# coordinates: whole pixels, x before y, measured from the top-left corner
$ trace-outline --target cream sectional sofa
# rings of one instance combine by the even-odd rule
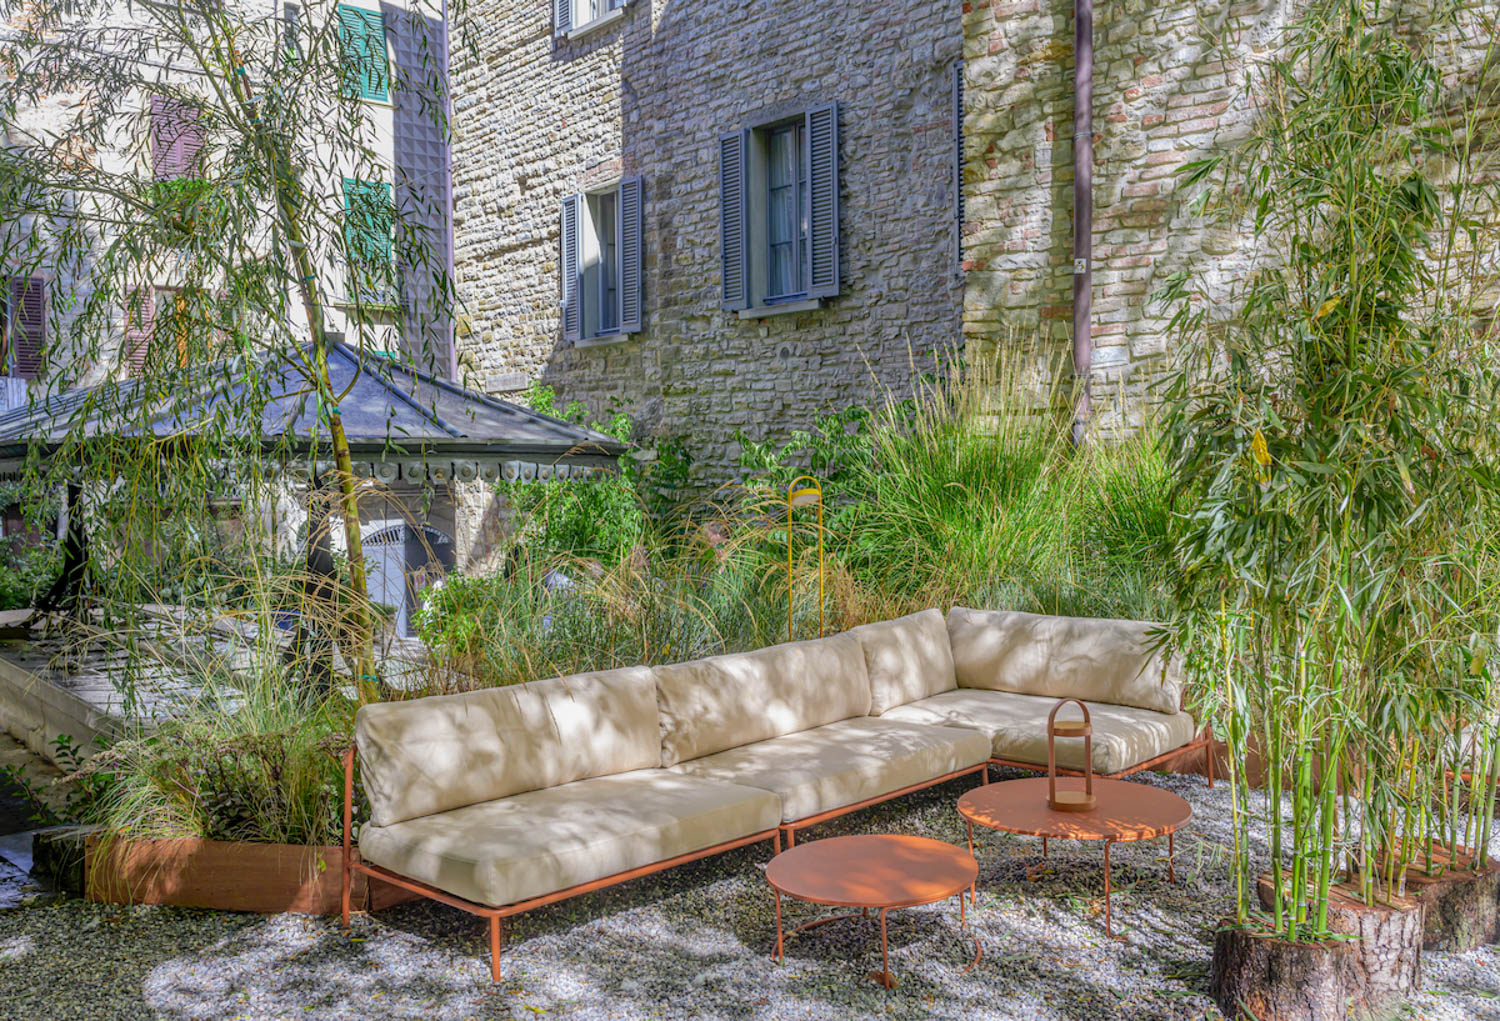
[[[935,609],[820,639],[677,664],[590,673],[474,692],[368,705],[357,711],[355,739],[345,758],[344,918],[348,922],[350,879],[355,870],[477,914],[489,920],[493,974],[498,982],[502,917],[751,842],[794,842],[796,830],[902,794],[971,773],[985,783],[990,761],[1034,767],[1046,762],[1045,717],[1061,696],[1083,698],[1094,720],[1094,769],[1119,776],[1204,744],[1191,717],[1180,710],[1181,682],[1147,641],[1148,625],[955,608],[946,618]],[[355,849],[351,838],[355,750],[370,808]],[[1077,741],[1058,745],[1061,765],[1082,767]]]

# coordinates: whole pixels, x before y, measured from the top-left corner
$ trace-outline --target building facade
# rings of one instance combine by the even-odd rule
[[[215,7],[215,18],[242,29],[253,92],[274,89],[279,73],[292,74],[319,37],[321,60],[331,39],[344,73],[344,88],[359,104],[348,153],[326,132],[306,141],[320,179],[304,182],[322,205],[342,210],[341,239],[319,249],[318,282],[327,302],[327,327],[368,350],[399,352],[440,376],[452,376],[451,314],[434,281],[451,273],[451,169],[447,135],[439,108],[446,103],[446,31],[441,11],[420,0],[405,2],[258,0]],[[195,296],[224,294],[223,279],[208,279],[207,260],[191,257],[192,227],[164,215],[156,250],[133,260],[134,272],[113,301],[112,336],[104,345],[73,337],[80,311],[99,286],[88,260],[60,261],[36,250],[14,259],[0,283],[0,396],[8,407],[26,400],[29,384],[42,377],[49,391],[138,374],[152,349],[171,355],[184,320],[195,316]],[[127,95],[110,97],[111,130],[84,154],[117,187],[133,178],[146,186],[148,200],[176,210],[216,187],[233,186],[225,152],[243,139],[213,136],[226,120],[223,108],[208,116],[203,109],[227,102],[213,93],[201,66],[182,54],[164,52],[142,57]],[[6,123],[5,145],[23,145],[75,131],[92,98],[85,90],[58,90],[21,109]],[[122,3],[64,13],[59,32],[136,32],[152,40],[172,40],[171,20],[148,17]],[[421,238],[423,269],[403,265],[404,233]],[[300,301],[289,295],[287,333],[307,337]],[[250,226],[262,246],[279,244],[261,223]],[[114,239],[105,228],[94,246],[101,253]],[[190,25],[193,8],[185,5],[176,11]],[[26,231],[26,222],[12,219],[7,227]],[[167,238],[172,229],[184,232],[179,243]],[[277,218],[268,206],[266,224]]]
[[[958,0],[908,0],[871,7],[856,17],[830,17],[818,6],[758,0],[708,5],[666,0],[477,0],[467,7],[472,54],[453,53],[456,273],[464,310],[457,332],[460,374],[472,385],[503,396],[546,382],[565,400],[584,400],[597,415],[623,410],[635,419],[639,436],[668,435],[683,439],[704,483],[729,479],[737,466],[740,432],[756,440],[784,436],[822,411],[877,399],[957,348],[963,288],[958,252],[957,93],[962,21]]]
[[[1230,308],[1237,286],[1267,253],[1248,214],[1238,222],[1206,218],[1180,186],[1183,168],[1247,139],[1255,125],[1259,72],[1302,6],[1287,0],[1246,0],[1219,4],[1126,2],[1096,5],[1094,69],[1093,376],[1097,426],[1106,432],[1130,432],[1146,421],[1161,396],[1157,384],[1172,364],[1171,308],[1155,297],[1176,274],[1188,274],[1210,301]],[[977,0],[965,4],[965,292],[963,330],[970,356],[982,357],[1007,346],[1025,348],[1065,372],[1072,333],[1073,249],[1073,0]],[[1440,6],[1428,0],[1411,0],[1388,8],[1393,22],[1431,46],[1447,87],[1460,88],[1492,55],[1493,0],[1465,8],[1455,25],[1437,17]]]

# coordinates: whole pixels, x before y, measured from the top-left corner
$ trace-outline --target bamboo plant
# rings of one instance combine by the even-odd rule
[[[1180,639],[1200,684],[1201,710],[1229,744],[1235,835],[1236,920],[1290,940],[1327,938],[1332,888],[1347,882],[1368,902],[1400,894],[1406,865],[1434,868],[1463,846],[1483,864],[1493,816],[1496,699],[1488,655],[1496,640],[1496,565],[1491,528],[1497,492],[1495,329],[1480,312],[1496,281],[1495,154],[1481,124],[1496,98],[1492,54],[1465,66],[1451,40],[1481,29],[1496,38],[1484,12],[1456,10],[1425,26],[1366,0],[1330,0],[1310,7],[1248,87],[1259,99],[1255,128],[1242,146],[1187,166],[1184,181],[1207,215],[1232,222],[1258,241],[1255,266],[1231,292],[1207,301],[1190,276],[1177,277],[1165,291],[1185,356],[1168,392],[1167,445],[1187,509],[1178,525]],[[1269,836],[1268,892],[1262,909],[1255,834],[1264,825]],[[1470,726],[1473,768],[1460,768],[1456,734]]]

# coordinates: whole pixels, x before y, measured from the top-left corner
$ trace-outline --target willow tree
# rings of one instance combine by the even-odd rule
[[[446,144],[445,31],[433,12],[414,7],[362,10],[322,0],[274,9],[212,0],[172,3],[82,0],[9,0],[3,5],[11,31],[0,45],[0,122],[6,135],[0,162],[0,249],[11,276],[12,368],[21,354],[40,378],[30,398],[59,416],[60,448],[27,471],[36,503],[65,483],[85,497],[81,512],[100,537],[84,584],[93,607],[130,633],[141,601],[222,598],[224,586],[263,585],[255,513],[246,514],[241,548],[222,529],[222,506],[274,506],[275,478],[283,471],[330,488],[348,552],[339,616],[346,659],[358,682],[373,676],[372,626],[360,540],[357,479],[328,362],[329,345],[340,339],[367,354],[415,360],[440,369],[446,357],[452,296],[444,252],[446,183],[405,174],[392,152],[414,133],[438,147]],[[288,382],[318,413],[313,446],[267,432],[267,402],[287,392]],[[255,565],[230,583],[229,562]]]
[[[1351,881],[1368,901],[1397,892],[1409,863],[1428,866],[1465,843],[1483,860],[1494,802],[1484,797],[1468,815],[1452,784],[1492,787],[1495,767],[1497,694],[1492,677],[1497,621],[1496,496],[1500,489],[1493,305],[1500,257],[1496,233],[1495,53],[1463,51],[1465,39],[1495,39],[1494,7],[1458,9],[1426,24],[1368,0],[1326,0],[1311,6],[1252,84],[1259,116],[1245,145],[1187,168],[1187,186],[1202,188],[1207,207],[1257,238],[1258,263],[1227,299],[1206,300],[1187,277],[1174,282],[1175,329],[1188,357],[1172,384],[1167,440],[1189,509],[1180,533],[1182,640],[1193,654],[1206,712],[1231,749],[1239,920],[1291,940],[1327,937],[1330,887]],[[1270,830],[1272,881],[1267,915],[1256,902],[1251,846],[1258,823]],[[1475,737],[1477,770],[1458,763],[1459,731]],[[1257,809],[1245,765],[1260,761],[1266,795]]]

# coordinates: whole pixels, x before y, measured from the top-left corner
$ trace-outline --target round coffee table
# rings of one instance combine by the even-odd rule
[[[784,961],[781,895],[823,905],[857,908],[861,911],[819,919],[797,927],[792,934],[845,918],[866,916],[872,908],[880,911],[882,969],[868,976],[889,990],[898,984],[889,971],[886,914],[893,909],[926,905],[957,896],[960,904],[960,925],[965,924],[964,892],[972,894],[978,871],[974,857],[959,847],[924,837],[878,834],[837,837],[800,844],[775,856],[767,866],[766,877],[776,895],[777,958]],[[975,937],[975,957],[970,970],[980,961],[981,949]]]
[[[1098,806],[1088,811],[1059,812],[1048,807],[1048,778],[1042,777],[998,782],[974,788],[959,799],[957,809],[969,824],[969,845],[972,854],[974,825],[1043,838],[1043,856],[1047,853],[1048,838],[1103,841],[1104,846],[1105,922],[1106,934],[1112,937],[1110,863],[1111,844],[1169,837],[1169,882],[1175,882],[1174,834],[1191,819],[1191,806],[1178,795],[1141,783],[1095,778],[1092,783]],[[1058,790],[1083,790],[1082,778],[1058,777]]]

